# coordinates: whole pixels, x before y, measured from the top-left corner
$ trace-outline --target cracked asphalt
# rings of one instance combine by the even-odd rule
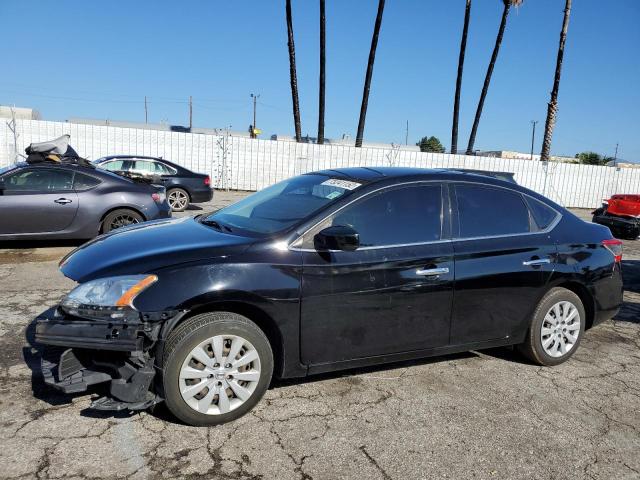
[[[57,262],[74,244],[0,244],[0,478],[146,478],[321,479],[355,478],[380,479],[435,478],[609,479],[640,478],[640,241],[625,242],[625,304],[618,317],[588,331],[572,360],[556,368],[542,368],[527,363],[510,349],[494,349],[314,377],[310,379],[275,383],[255,410],[238,421],[213,428],[191,428],[178,423],[161,407],[150,413],[108,415],[89,411],[90,393],[67,397],[45,387],[40,377],[36,346],[32,345],[32,320],[74,286],[57,271]],[[211,207],[227,203],[243,194],[218,192]]]

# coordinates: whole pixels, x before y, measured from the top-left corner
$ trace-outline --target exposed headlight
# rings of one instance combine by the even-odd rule
[[[123,319],[136,312],[132,303],[136,296],[158,280],[156,275],[132,275],[130,276],[120,276],[97,279],[81,284],[64,297],[59,306],[68,314],[86,318],[109,319]]]

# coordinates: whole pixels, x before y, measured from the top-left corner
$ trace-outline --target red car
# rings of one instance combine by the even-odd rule
[[[593,211],[593,222],[609,227],[614,236],[629,239],[636,239],[640,234],[640,195],[626,194],[615,194],[608,200],[603,200],[603,206]]]

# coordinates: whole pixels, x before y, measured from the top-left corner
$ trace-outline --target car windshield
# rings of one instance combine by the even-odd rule
[[[333,178],[325,175],[315,174],[306,174],[289,179],[266,188],[245,198],[202,219],[202,223],[208,224],[223,231],[232,232],[254,236],[264,236],[283,231],[361,186],[362,182]]]

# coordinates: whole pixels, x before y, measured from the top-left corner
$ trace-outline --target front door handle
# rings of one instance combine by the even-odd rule
[[[523,265],[526,266],[538,266],[551,263],[551,259],[547,257],[548,258],[540,258],[532,259],[527,261],[523,261]]]
[[[441,268],[424,269],[420,269],[416,270],[416,275],[425,276],[435,276],[449,273],[449,268],[445,267],[439,267]]]
[[[66,204],[73,202],[72,201],[72,200],[65,198],[61,198],[54,200],[55,203],[63,205]]]

